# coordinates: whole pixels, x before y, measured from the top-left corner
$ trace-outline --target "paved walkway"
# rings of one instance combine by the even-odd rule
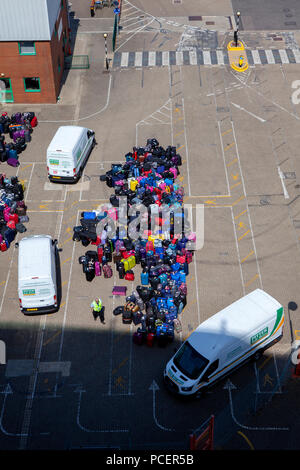
[[[181,65],[224,65],[229,64],[228,52],[222,49],[208,50],[198,50],[178,52],[179,51],[150,51],[128,52],[115,52],[113,60],[113,67],[139,67],[158,66]],[[284,64],[300,64],[300,50],[296,49],[246,49],[247,58],[250,66],[261,65]]]

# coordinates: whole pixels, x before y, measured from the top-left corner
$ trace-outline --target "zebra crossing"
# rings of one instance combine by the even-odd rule
[[[229,65],[229,58],[227,50],[221,49],[207,50],[193,49],[195,50],[177,51],[147,51],[125,52],[115,52],[113,59],[113,67],[142,67],[180,65]],[[300,49],[253,49],[255,50],[245,49],[249,66],[263,65],[286,64],[300,64]]]

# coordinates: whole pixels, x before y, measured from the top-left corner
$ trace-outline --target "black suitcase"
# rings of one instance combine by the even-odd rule
[[[112,187],[113,185],[112,180],[112,176],[110,175],[106,175],[106,183],[108,187]]]
[[[119,275],[119,279],[124,279],[125,275],[125,270],[124,266],[122,262],[117,262],[116,264],[118,273]]]
[[[93,270],[89,270],[85,273],[86,277],[86,279],[89,283],[90,282],[94,279],[95,275],[95,271]]]
[[[121,314],[123,315],[124,310],[124,306],[120,306],[116,307],[113,311],[113,315],[118,316],[116,315],[121,315]]]
[[[139,324],[141,324],[142,316],[143,316],[141,312],[139,311],[137,312],[133,312],[132,316],[132,320],[135,326]]]
[[[132,312],[124,309],[123,313],[122,314],[122,320],[123,324],[131,324],[132,320]]]
[[[17,223],[16,225],[16,229],[19,233],[23,233],[26,232],[27,229],[26,228],[22,223]]]

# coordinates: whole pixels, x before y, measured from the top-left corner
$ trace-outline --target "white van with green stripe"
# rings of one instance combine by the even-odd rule
[[[176,394],[189,396],[194,395],[198,396],[217,381],[250,359],[258,360],[266,349],[272,346],[282,338],[284,321],[284,309],[280,303],[261,289],[257,289],[222,310],[198,326],[167,364],[164,373],[165,384],[170,391]]]
[[[78,126],[60,126],[47,149],[47,165],[48,177],[50,181],[55,182],[67,183],[68,182],[77,182],[81,175],[84,167],[92,149],[95,145],[95,133],[90,129]]]

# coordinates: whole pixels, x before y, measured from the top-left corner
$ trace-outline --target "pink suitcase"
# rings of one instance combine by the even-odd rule
[[[99,262],[97,260],[95,263],[95,276],[101,276],[101,266]]]

